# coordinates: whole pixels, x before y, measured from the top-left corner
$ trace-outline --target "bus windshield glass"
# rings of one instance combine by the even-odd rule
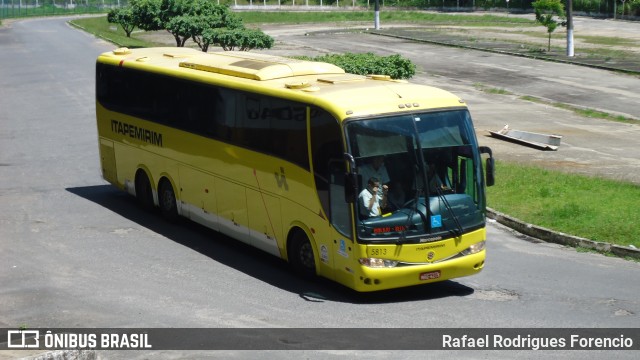
[[[469,113],[466,109],[406,114],[388,117],[349,121],[346,127],[350,152],[356,160],[356,169],[360,180],[356,210],[358,240],[364,242],[375,242],[414,243],[434,241],[457,236],[484,226],[484,200],[482,196],[482,171],[477,142]]]

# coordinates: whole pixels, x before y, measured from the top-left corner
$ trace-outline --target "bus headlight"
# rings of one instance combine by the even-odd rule
[[[390,268],[395,267],[398,263],[398,261],[389,260],[374,258],[360,258],[359,261],[360,264],[368,267],[375,268],[383,268],[385,267]]]
[[[462,251],[461,254],[464,255],[469,255],[477,253],[485,249],[485,241],[481,241],[477,243],[472,245],[468,248]]]

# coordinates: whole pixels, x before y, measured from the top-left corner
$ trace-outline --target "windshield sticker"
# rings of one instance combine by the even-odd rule
[[[431,227],[433,228],[437,228],[442,227],[442,222],[441,215],[435,215],[431,216]]]

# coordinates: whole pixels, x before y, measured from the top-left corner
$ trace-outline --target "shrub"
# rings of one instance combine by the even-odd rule
[[[341,54],[324,55],[312,58],[306,57],[298,57],[303,59],[330,63],[339,66],[349,73],[364,75],[387,75],[394,79],[408,79],[415,75],[416,66],[410,60],[402,58],[400,55],[378,56],[372,53],[363,53],[359,54],[349,53]]]

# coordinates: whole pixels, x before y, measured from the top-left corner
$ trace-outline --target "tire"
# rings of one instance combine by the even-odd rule
[[[174,222],[178,219],[178,215],[175,192],[170,182],[166,179],[162,179],[159,185],[158,197],[160,210],[164,218],[172,222]]]
[[[306,279],[311,279],[316,277],[316,268],[315,259],[312,246],[306,235],[301,231],[297,231],[293,236],[290,243],[289,262],[292,269],[296,274]]]
[[[152,210],[154,207],[153,193],[152,191],[151,184],[147,175],[143,170],[139,170],[136,175],[135,180],[135,186],[136,198],[139,205],[144,209],[148,211]]]

